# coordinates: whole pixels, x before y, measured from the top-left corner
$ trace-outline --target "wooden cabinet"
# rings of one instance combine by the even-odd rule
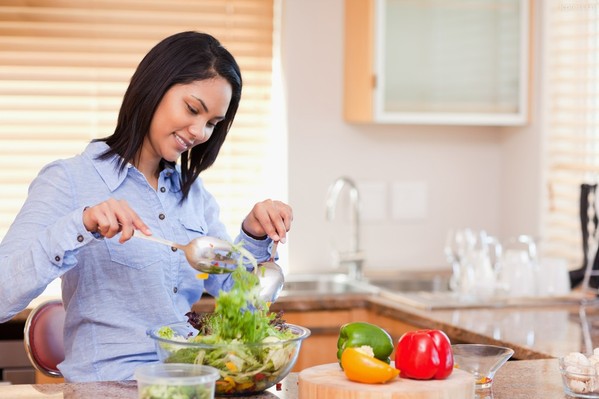
[[[340,328],[343,324],[354,321],[363,321],[375,324],[389,332],[394,342],[405,332],[418,329],[414,326],[387,316],[378,314],[367,309],[360,308],[349,310],[317,311],[301,312],[297,311],[285,312],[284,318],[287,322],[303,326],[311,330],[311,336],[303,342],[297,362],[294,367],[293,371],[299,371],[317,365],[337,362],[337,342]]]
[[[527,123],[530,73],[531,0],[498,0],[466,2],[455,0],[414,1],[410,0],[345,0],[344,118],[350,122],[369,123],[496,125],[521,125]]]
[[[419,330],[421,328],[402,321],[391,318],[391,317],[371,312],[368,312],[366,321],[379,326],[384,329],[390,334],[392,338],[394,343],[405,333],[409,331]]]
[[[47,376],[37,370],[35,370],[35,384],[54,384],[63,383],[65,382],[64,378],[60,377],[55,377]]]
[[[340,327],[344,324],[351,321],[361,319],[366,312],[363,308],[354,310],[310,311],[303,312],[297,311],[285,312],[284,317],[286,321],[292,324],[296,324],[310,329],[311,335],[302,344],[298,360],[294,367],[293,371],[300,371],[305,368],[320,364],[333,363],[337,361],[336,353],[337,341]]]

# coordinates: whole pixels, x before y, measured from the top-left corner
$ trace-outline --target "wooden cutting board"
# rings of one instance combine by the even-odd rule
[[[472,375],[462,370],[454,369],[451,375],[446,380],[429,380],[425,381],[397,378],[385,384],[366,384],[353,382],[348,380],[338,363],[330,363],[305,369],[299,373],[299,399],[474,399],[474,379]]]

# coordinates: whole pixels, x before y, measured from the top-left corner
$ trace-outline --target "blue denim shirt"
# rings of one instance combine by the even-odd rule
[[[159,175],[158,190],[154,190],[136,167],[130,166],[119,172],[115,159],[101,161],[95,158],[109,147],[103,142],[90,143],[82,154],[66,160],[58,160],[44,167],[31,184],[27,199],[0,246],[0,322],[7,321],[24,308],[54,279],[62,276],[62,295],[66,310],[65,333],[65,360],[58,366],[68,382],[132,379],[135,367],[143,363],[157,361],[154,343],[146,334],[147,328],[187,319],[185,315],[205,290],[214,296],[231,285],[230,277],[213,275],[205,281],[196,277],[197,272],[189,266],[182,251],[173,251],[170,247],[135,238],[120,245],[117,236],[111,239],[98,238],[86,230],[82,221],[82,212],[85,206],[92,206],[111,197],[125,199],[150,228],[154,235],[184,244],[198,236],[209,235],[230,240],[224,226],[219,220],[219,208],[215,200],[205,189],[200,178],[195,182],[186,201],[181,202],[178,170],[166,169]],[[235,241],[244,240],[246,248],[260,261],[268,260],[271,240],[255,240],[241,232]]]

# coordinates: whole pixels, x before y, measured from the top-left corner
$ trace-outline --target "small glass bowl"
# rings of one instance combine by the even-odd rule
[[[510,348],[498,346],[482,344],[454,344],[452,347],[454,359],[454,367],[464,370],[474,375],[475,381],[475,389],[479,390],[491,388],[494,376],[498,369],[513,355],[514,351]]]
[[[135,376],[138,386],[138,399],[187,397],[192,398],[213,399],[215,395],[215,381],[221,377],[218,370],[209,366],[190,364],[181,364],[173,363],[167,364],[160,363],[144,365],[139,367],[135,370]]]
[[[559,363],[559,368],[562,376],[563,388],[565,393],[570,396],[580,398],[588,398],[592,399],[599,398],[599,376],[594,366],[582,366],[566,362],[563,357],[558,359]]]

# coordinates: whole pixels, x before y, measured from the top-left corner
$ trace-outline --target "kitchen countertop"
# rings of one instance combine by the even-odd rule
[[[342,310],[364,308],[370,311],[422,328],[440,329],[447,333],[453,342],[478,343],[490,344],[511,347],[515,352],[513,358],[521,360],[557,358],[572,352],[586,352],[587,341],[592,348],[599,347],[599,308],[597,304],[583,308],[575,305],[520,307],[482,309],[425,310],[408,306],[378,295],[359,293],[280,297],[270,308],[274,311],[301,311]],[[214,303],[212,298],[206,298],[197,303],[193,309],[202,312],[213,311]]]
[[[587,352],[586,346],[599,347],[599,304],[585,306],[567,305],[494,308],[476,308],[428,310],[410,306],[380,295],[363,293],[330,294],[281,296],[270,308],[274,311],[304,311],[364,309],[422,328],[441,329],[449,335],[453,342],[482,343],[511,347],[515,352],[513,358],[520,360],[555,358],[573,352]],[[214,308],[214,299],[205,295],[192,309],[201,312],[211,312]],[[31,309],[27,309],[13,318],[10,322],[24,322]],[[38,298],[36,303],[50,298]]]
[[[567,398],[563,392],[556,357],[575,351],[585,351],[586,346],[599,347],[599,308],[596,304],[585,307],[571,305],[519,307],[480,309],[446,309],[428,310],[412,307],[381,295],[351,292],[343,294],[298,295],[282,296],[270,309],[274,311],[307,311],[363,309],[423,328],[443,329],[456,342],[486,343],[511,347],[515,352],[513,358],[497,373],[493,393],[488,392],[481,394],[480,398],[490,399]],[[0,385],[0,398],[130,398],[137,398],[137,389],[135,381],[68,384],[12,385]],[[255,397],[262,399],[297,399],[297,373],[292,373],[283,382],[279,390],[275,387]],[[213,311],[214,299],[205,297],[194,306],[194,310],[202,312]],[[12,321],[24,321],[30,310],[26,310],[15,317]]]
[[[563,391],[557,360],[552,358],[543,360],[509,361],[496,373],[493,389],[476,393],[478,399],[559,399],[570,398]],[[50,399],[54,398],[73,399],[137,399],[137,387],[134,380],[124,382],[101,382],[95,383],[20,385],[0,385],[0,398],[23,399]],[[252,397],[258,399],[298,399],[298,373],[291,373],[281,384],[280,388],[274,387],[259,395]]]

